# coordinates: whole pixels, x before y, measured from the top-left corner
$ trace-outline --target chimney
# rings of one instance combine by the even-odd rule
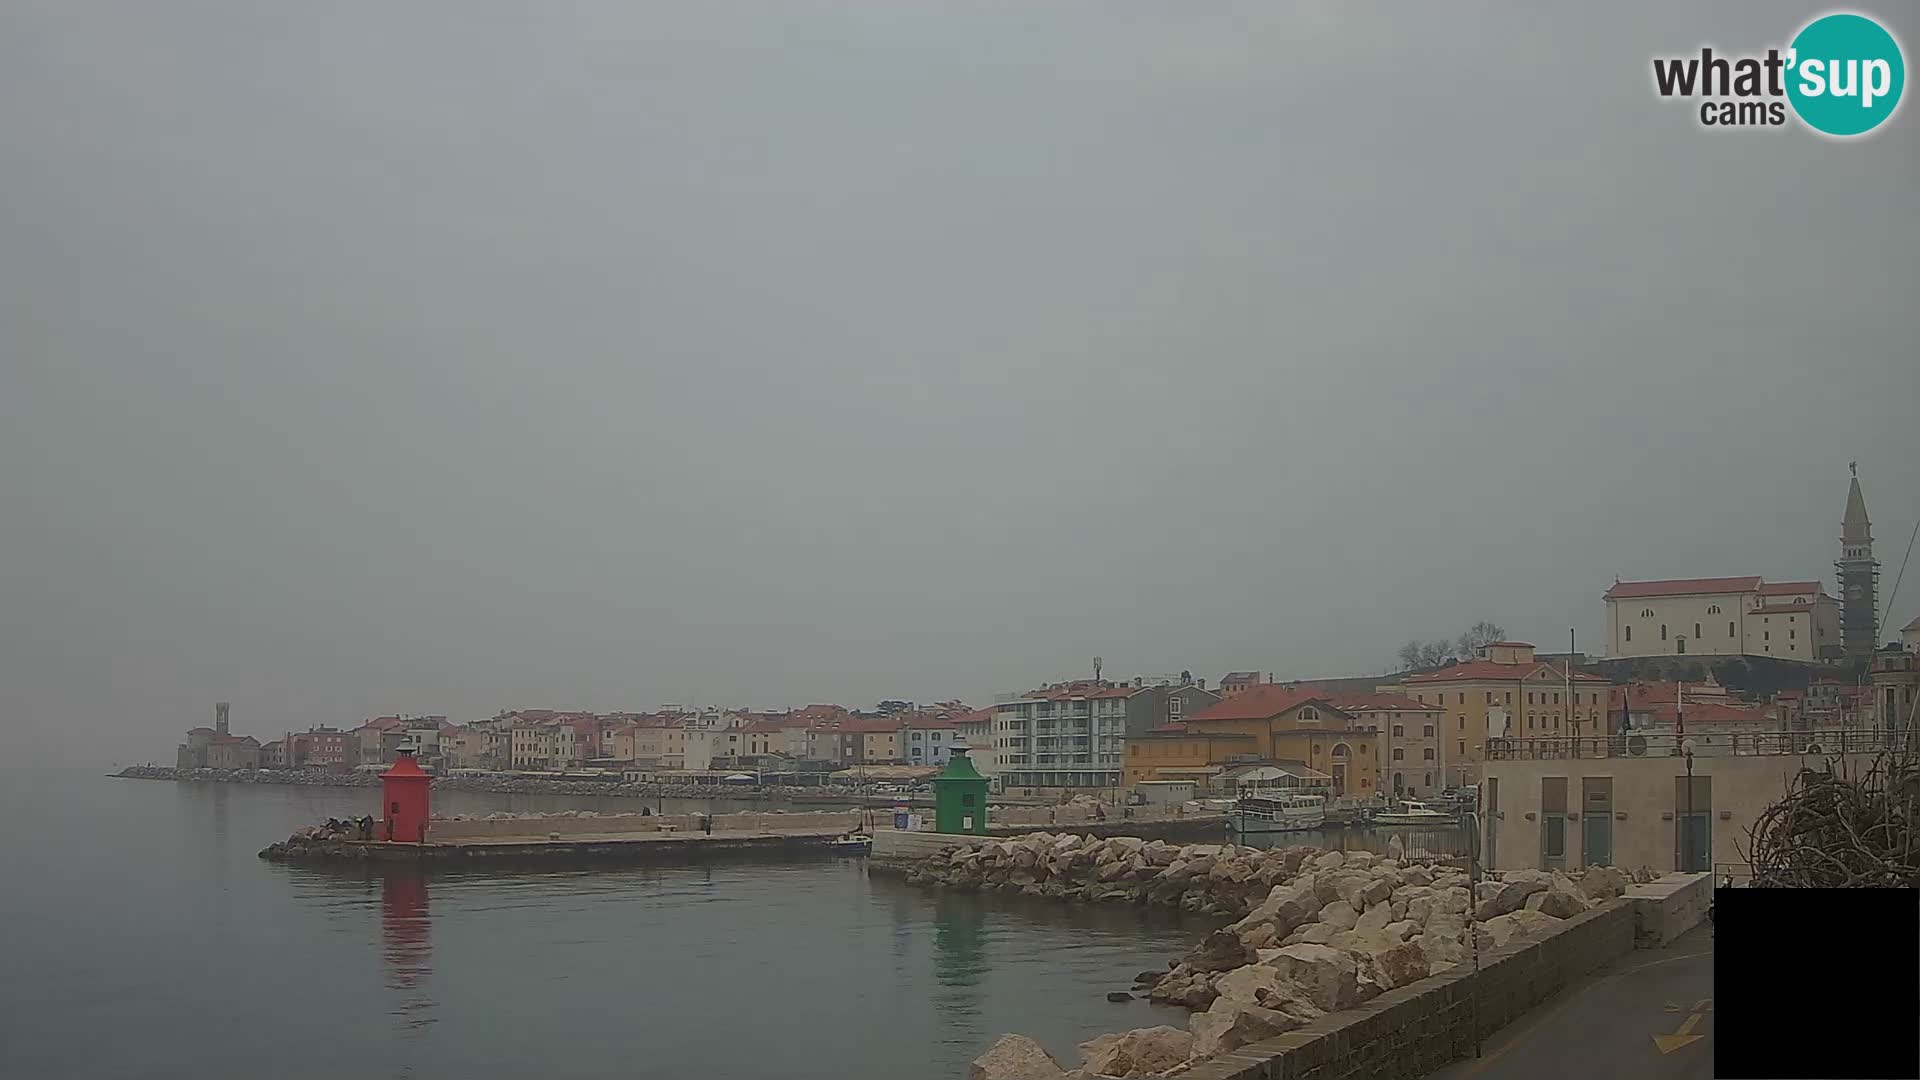
[[[229,733],[229,720],[230,704],[226,702],[216,702],[216,717],[215,730],[218,735],[226,737]]]

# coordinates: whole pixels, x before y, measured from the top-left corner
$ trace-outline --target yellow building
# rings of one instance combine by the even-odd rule
[[[1477,782],[1488,736],[1526,739],[1606,735],[1607,679],[1575,670],[1569,681],[1565,664],[1536,661],[1533,644],[1501,641],[1488,646],[1483,657],[1429,673],[1409,676],[1379,689],[1442,708],[1439,737],[1448,785]]]
[[[1370,796],[1379,791],[1378,736],[1352,726],[1352,716],[1332,706],[1326,695],[1314,689],[1259,683],[1177,722],[1128,739],[1124,782],[1130,786],[1145,780],[1196,780],[1203,786],[1232,766],[1266,762],[1296,762],[1333,778],[1333,795]]]

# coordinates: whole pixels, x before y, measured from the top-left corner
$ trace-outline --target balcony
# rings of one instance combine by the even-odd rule
[[[1826,756],[1884,752],[1901,748],[1907,742],[1902,733],[1871,729],[1831,729],[1814,731],[1718,732],[1687,733],[1685,740],[1695,757],[1744,756]],[[1486,750],[1488,761],[1584,758],[1682,757],[1682,739],[1669,729],[1616,735],[1527,739],[1488,739]]]

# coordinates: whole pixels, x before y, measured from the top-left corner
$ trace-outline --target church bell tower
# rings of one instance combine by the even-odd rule
[[[1871,528],[1855,463],[1849,463],[1852,476],[1843,520],[1841,557],[1835,564],[1840,596],[1842,646],[1849,661],[1869,661],[1877,644],[1877,585],[1879,564],[1873,555]]]

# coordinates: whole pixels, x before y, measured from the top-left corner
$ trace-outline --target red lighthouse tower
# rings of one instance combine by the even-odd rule
[[[418,767],[412,748],[401,748],[394,764],[382,774],[383,794],[383,826],[379,838],[391,842],[425,843],[429,817],[429,788],[432,778]]]

